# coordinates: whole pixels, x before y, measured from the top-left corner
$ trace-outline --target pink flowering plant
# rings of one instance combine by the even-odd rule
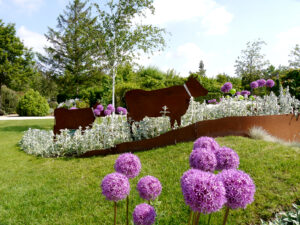
[[[219,211],[224,205],[226,208],[223,221],[223,225],[226,224],[230,209],[246,208],[246,206],[254,201],[255,185],[250,176],[241,170],[237,170],[240,162],[238,154],[232,149],[224,146],[220,147],[214,139],[210,137],[199,137],[194,143],[193,149],[189,158],[191,169],[185,172],[181,178],[181,188],[185,203],[191,208],[191,214],[189,218],[188,224],[199,224],[200,214],[209,214],[208,220],[208,224],[210,224],[212,213]]]

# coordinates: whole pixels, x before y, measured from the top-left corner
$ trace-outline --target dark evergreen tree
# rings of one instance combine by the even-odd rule
[[[95,46],[94,35],[96,24],[96,18],[91,16],[91,7],[87,5],[87,1],[82,2],[79,0],[72,0],[63,12],[63,15],[59,15],[57,19],[58,23],[56,29],[50,28],[47,34],[44,35],[51,44],[51,46],[45,48],[46,56],[41,55],[38,57],[46,70],[50,71],[55,78],[60,89],[60,92],[70,95],[78,94],[80,90],[90,85],[93,81],[92,76],[93,76],[98,64],[98,59],[95,53],[96,49]]]

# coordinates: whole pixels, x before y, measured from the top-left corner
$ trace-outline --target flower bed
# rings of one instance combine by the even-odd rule
[[[83,131],[80,129],[72,133],[68,130],[62,130],[61,134],[57,135],[55,142],[53,132],[34,129],[30,129],[26,131],[20,143],[21,148],[27,153],[46,157],[50,157],[74,155],[82,155],[88,151],[99,149],[111,149],[102,154],[108,154],[118,144],[125,142],[148,140],[151,144],[148,147],[142,144],[147,149],[172,143],[179,141],[184,141],[191,140],[202,135],[209,135],[213,136],[230,134],[247,135],[244,127],[228,126],[222,129],[217,125],[219,129],[211,131],[211,126],[206,126],[207,129],[204,134],[199,131],[201,128],[194,126],[185,130],[184,134],[180,130],[199,121],[213,120],[226,117],[245,117],[238,121],[248,121],[246,118],[250,116],[257,116],[293,114],[297,116],[300,109],[300,101],[291,96],[287,90],[285,94],[282,89],[279,98],[272,93],[264,98],[257,97],[255,100],[246,99],[241,101],[238,96],[231,98],[223,98],[219,104],[215,105],[195,102],[191,97],[190,105],[185,115],[181,118],[181,125],[175,124],[172,131],[170,124],[169,118],[165,116],[154,118],[145,117],[142,121],[133,123],[132,132],[125,116],[119,115],[114,115],[102,117],[100,124],[96,123],[93,127]],[[177,130],[179,135],[183,135],[182,137],[176,136],[171,137],[171,140],[161,141],[161,145],[152,146],[154,141],[150,140],[168,132],[172,135]],[[255,117],[253,124],[257,126],[257,123],[265,124],[263,121]],[[289,123],[285,121],[286,125],[282,125],[282,129],[289,129]],[[237,123],[233,120],[225,120],[226,124]],[[291,138],[298,133],[291,135],[288,131],[289,135],[286,139]],[[123,143],[129,147],[127,150],[132,150],[129,143]],[[282,123],[284,122],[277,119],[275,122]],[[272,133],[272,128],[270,132],[276,136],[276,134]],[[215,127],[217,123],[213,122]],[[120,148],[124,151],[124,147]]]

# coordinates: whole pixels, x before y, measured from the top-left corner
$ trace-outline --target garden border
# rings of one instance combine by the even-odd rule
[[[90,157],[100,155],[118,154],[128,152],[134,152],[148,150],[159,147],[176,144],[176,143],[181,142],[193,141],[201,136],[208,136],[213,137],[234,135],[235,136],[243,136],[248,137],[249,129],[254,126],[258,126],[263,128],[270,134],[286,141],[296,141],[300,142],[300,119],[291,113],[286,115],[251,116],[229,117],[221,118],[221,119],[201,121],[182,128],[170,131],[154,138],[118,144],[114,147],[109,149],[95,150],[89,151],[81,155],[80,157]]]

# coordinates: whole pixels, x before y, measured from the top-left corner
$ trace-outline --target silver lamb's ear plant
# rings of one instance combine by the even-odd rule
[[[126,116],[120,115],[112,115],[110,116],[102,117],[99,123],[95,122],[92,128],[88,128],[83,131],[81,127],[73,133],[69,129],[61,130],[60,134],[56,136],[56,141],[54,141],[54,135],[52,131],[48,131],[35,129],[30,129],[24,133],[23,137],[20,143],[21,148],[27,153],[45,157],[55,157],[73,155],[80,155],[90,150],[101,149],[105,149],[113,147],[117,144],[124,142],[132,141],[130,127]],[[300,108],[300,101],[290,95],[288,87],[285,92],[281,86],[279,98],[272,91],[269,96],[258,97],[254,100],[247,99],[240,101],[238,97],[228,98],[223,98],[219,104],[214,105],[196,102],[191,98],[186,114],[182,116],[180,127],[184,127],[199,121],[216,119],[231,116],[252,116],[267,115],[288,114],[293,113],[298,116]],[[164,116],[158,117],[145,117],[141,122],[133,122],[131,127],[133,139],[139,140],[156,137],[171,130],[170,119],[166,114],[168,113],[166,106],[162,112]],[[177,121],[172,129],[176,128]]]

